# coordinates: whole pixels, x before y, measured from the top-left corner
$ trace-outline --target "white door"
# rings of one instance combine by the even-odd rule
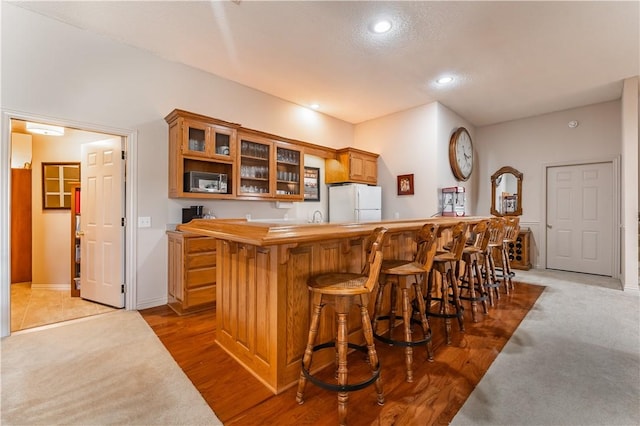
[[[613,165],[609,162],[591,164],[551,167],[547,168],[547,268],[611,276],[613,269],[612,263],[613,225]]]
[[[81,229],[83,233],[81,240],[81,297],[93,301],[119,308],[124,307],[124,294],[123,290],[124,278],[123,272],[124,256],[123,244],[124,238],[124,228],[121,222],[124,215],[124,187],[122,151],[122,143],[120,137],[81,145],[82,158],[81,165]]]

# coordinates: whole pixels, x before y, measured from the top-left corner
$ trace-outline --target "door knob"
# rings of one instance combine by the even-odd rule
[[[76,234],[78,236],[84,236],[84,232],[82,231],[77,231]]]
[[[552,229],[552,225],[548,224],[546,225],[548,229]]]

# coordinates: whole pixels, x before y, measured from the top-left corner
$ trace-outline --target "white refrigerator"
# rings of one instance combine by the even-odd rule
[[[381,205],[382,201],[381,194],[381,187],[362,184],[348,184],[339,186],[329,186],[329,222],[372,222],[381,221]]]

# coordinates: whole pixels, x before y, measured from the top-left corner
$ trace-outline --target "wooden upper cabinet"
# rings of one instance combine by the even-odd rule
[[[176,198],[234,198],[233,185],[235,175],[234,163],[237,143],[237,130],[239,125],[180,110],[175,110],[165,118],[169,126],[169,197]],[[226,181],[226,188],[218,186],[213,188],[205,183],[214,179],[207,179],[207,173],[214,174],[220,180]],[[189,184],[192,178],[202,178],[203,187],[199,188]]]
[[[238,161],[239,175],[236,193],[239,198],[273,199],[299,201],[303,200],[303,192],[301,188],[301,182],[303,162],[303,150],[295,145],[271,138],[266,134],[254,131],[241,130],[238,137],[239,141],[239,150]]]
[[[370,184],[377,185],[377,164],[378,154],[368,152],[353,148],[345,148],[337,151],[336,155],[336,159],[329,159],[325,160],[325,182],[328,184],[349,182]]]

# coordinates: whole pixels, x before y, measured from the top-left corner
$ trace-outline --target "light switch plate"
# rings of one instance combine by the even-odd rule
[[[138,228],[150,228],[151,226],[151,217],[138,217]]]

